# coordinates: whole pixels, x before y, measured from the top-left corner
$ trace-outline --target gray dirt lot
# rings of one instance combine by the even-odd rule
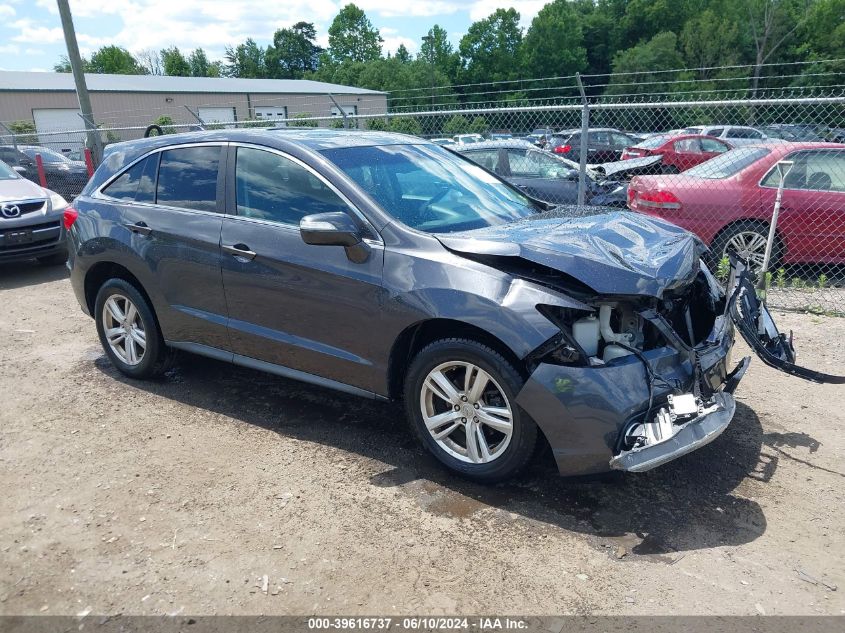
[[[101,614],[388,613],[841,614],[845,609],[845,389],[794,380],[755,361],[738,391],[738,415],[727,432],[710,446],[656,471],[609,482],[565,481],[554,475],[547,456],[517,482],[485,488],[448,476],[413,442],[397,406],[378,404],[199,358],[184,356],[175,370],[159,382],[135,382],[122,377],[105,361],[91,320],[80,312],[62,269],[9,264],[0,269],[0,474],[0,613]],[[794,328],[803,363],[831,372],[845,370],[845,319],[775,313],[783,329]]]

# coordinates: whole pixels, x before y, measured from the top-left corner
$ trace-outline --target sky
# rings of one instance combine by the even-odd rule
[[[234,46],[250,37],[263,46],[269,44],[276,29],[290,26],[299,21],[313,22],[317,28],[319,44],[325,47],[328,42],[327,30],[333,18],[346,2],[337,0],[70,0],[80,51],[86,56],[101,46],[115,44],[134,52],[146,49],[157,50],[176,45],[185,53],[202,46],[212,59],[221,59],[226,46]],[[489,15],[497,8],[515,7],[520,13],[525,27],[548,0],[387,0],[357,0],[356,4],[365,11],[384,39],[383,52],[394,52],[403,43],[412,54],[418,52],[421,38],[433,24],[439,24],[446,29],[452,42],[456,45],[472,23]],[[55,0],[0,0],[0,70],[49,71],[66,51]]]

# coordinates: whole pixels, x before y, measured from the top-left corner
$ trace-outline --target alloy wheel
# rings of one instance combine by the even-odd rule
[[[146,333],[143,322],[136,307],[129,298],[121,294],[111,294],[103,305],[102,316],[103,329],[107,343],[114,354],[123,362],[131,366],[138,365],[143,359],[146,349]]]
[[[513,435],[513,410],[505,392],[493,377],[480,367],[472,363],[452,361],[440,364],[429,372],[420,391],[420,405],[424,423],[428,431],[440,448],[460,461],[476,464],[489,463],[502,455],[510,443]]]
[[[748,261],[750,269],[755,273],[759,272],[762,268],[764,260],[767,240],[765,236],[755,231],[746,230],[735,234],[727,241],[723,254],[727,255],[729,251],[734,253],[742,259]]]

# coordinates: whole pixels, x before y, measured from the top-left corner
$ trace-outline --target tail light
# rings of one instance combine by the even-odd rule
[[[633,187],[629,187],[628,196],[628,206],[632,209],[647,212],[655,212],[673,210],[680,210],[682,207],[681,201],[671,191],[657,190],[652,190],[640,191]]]
[[[74,223],[78,217],[78,211],[72,207],[67,206],[63,213],[63,224],[65,229],[69,230]]]
[[[559,154],[563,154],[568,153],[572,150],[571,145],[566,144],[568,145],[561,145],[557,146],[553,149],[554,153]]]

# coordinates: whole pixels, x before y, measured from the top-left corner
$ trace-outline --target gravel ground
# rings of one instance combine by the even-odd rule
[[[544,614],[845,614],[845,388],[811,384],[783,375],[755,361],[738,391],[738,414],[726,433],[706,448],[650,473],[601,481],[569,481],[556,477],[547,454],[518,481],[486,488],[448,476],[411,438],[398,407],[370,402],[204,359],[183,355],[178,367],[158,382],[135,382],[120,376],[103,357],[92,321],[80,312],[62,269],[8,264],[0,272],[0,368],[0,469],[4,491],[0,504],[0,613],[5,614],[239,614],[370,613],[394,614],[517,613]],[[783,329],[795,329],[801,362],[818,369],[843,372],[845,319],[787,313],[774,315]]]

